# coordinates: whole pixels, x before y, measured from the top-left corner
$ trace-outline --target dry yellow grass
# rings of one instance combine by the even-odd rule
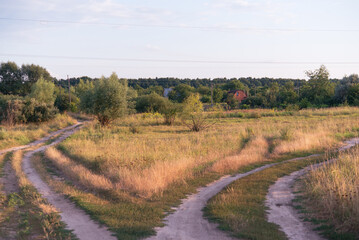
[[[265,138],[258,136],[249,142],[243,150],[237,155],[232,156],[228,156],[217,161],[213,165],[211,169],[213,171],[223,173],[230,171],[236,170],[240,167],[254,163],[266,161],[267,159],[268,149],[269,145]]]
[[[218,120],[217,124],[205,131],[197,133],[190,132],[182,125],[168,126],[160,125],[158,118],[140,115],[131,116],[116,123],[109,128],[101,128],[93,124],[81,130],[72,137],[61,144],[61,148],[66,150],[77,162],[101,175],[105,176],[113,182],[120,184],[121,188],[147,197],[163,191],[171,184],[175,182],[183,182],[192,177],[196,169],[213,164],[212,167],[205,167],[206,171],[214,171],[222,173],[234,171],[240,167],[254,162],[265,161],[269,147],[266,139],[274,139],[275,144],[272,156],[279,156],[286,153],[317,151],[322,151],[332,147],[348,133],[355,134],[359,126],[357,119],[358,109],[349,110],[343,107],[343,109],[315,110],[307,110],[296,116],[274,117],[268,117],[257,119],[226,118]],[[136,124],[141,131],[137,134],[132,134],[129,130],[129,124]],[[248,132],[253,135],[253,139],[241,150],[243,143],[248,137]]]
[[[13,154],[12,161],[12,166],[14,170],[19,182],[19,186],[22,187],[29,185],[31,185],[25,174],[22,170],[22,165],[23,151],[17,151]]]
[[[339,156],[338,160],[333,163],[326,164],[322,167],[311,172],[306,180],[306,187],[307,191],[314,201],[316,206],[320,206],[320,214],[331,221],[339,231],[349,231],[357,233],[359,232],[359,148],[357,147],[348,153],[343,153]]]
[[[50,148],[45,152],[45,156],[59,169],[64,173],[71,179],[76,181],[86,188],[90,189],[94,189],[107,190],[116,189],[117,187],[111,183],[108,179],[101,175],[94,174],[89,170],[81,165],[75,163],[70,159],[54,148]]]

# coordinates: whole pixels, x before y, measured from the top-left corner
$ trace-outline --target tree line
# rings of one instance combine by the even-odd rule
[[[0,64],[0,121],[6,121],[10,123],[27,122],[39,122],[49,120],[59,111],[81,111],[95,115],[102,125],[110,123],[114,118],[130,113],[139,112],[160,112],[164,117],[167,124],[173,123],[175,116],[182,112],[189,112],[186,105],[191,104],[196,107],[200,106],[213,104],[228,109],[243,108],[271,108],[293,110],[298,110],[303,108],[324,107],[343,105],[359,106],[359,79],[357,74],[346,76],[342,79],[330,79],[328,71],[324,65],[313,71],[307,71],[308,81],[297,79],[245,78],[233,79],[188,79],[166,78],[144,79],[119,79],[115,73],[107,78],[94,79],[87,77],[69,79],[69,81],[53,78],[45,68],[34,64],[18,66],[13,62],[6,62]],[[240,103],[235,98],[231,90],[242,90],[247,93],[248,97]],[[167,98],[163,98],[164,88],[172,88]]]

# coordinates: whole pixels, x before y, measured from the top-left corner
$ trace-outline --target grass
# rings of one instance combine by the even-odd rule
[[[325,220],[325,224],[319,227],[329,239],[359,239],[359,148],[357,147],[349,151],[340,154],[337,161],[326,164],[321,168],[312,171],[304,181],[304,189],[306,200],[304,205],[311,212],[310,217],[321,221]],[[308,201],[311,204],[308,206]]]
[[[208,166],[207,170],[223,173],[231,173],[243,165],[260,161],[266,161],[266,155],[270,154],[279,157],[284,154],[299,152],[323,151],[336,145],[339,141],[348,137],[348,132],[353,136],[358,135],[357,107],[347,116],[348,111],[345,107],[343,110],[334,109],[333,113],[328,110],[309,112],[316,117],[312,117],[295,116],[240,119],[234,118],[219,119],[211,129],[197,133],[189,132],[184,125],[167,126],[160,124],[158,118],[145,115],[135,115],[114,123],[110,128],[102,128],[95,124],[84,128],[70,138],[60,144],[59,149],[73,160],[96,173],[108,177],[111,181],[134,194],[149,198],[153,195],[161,194],[173,183],[183,182],[192,177],[196,169]],[[134,123],[142,130],[138,133],[132,133],[130,129]],[[240,154],[244,155],[246,151],[248,156],[237,158]]]
[[[25,145],[42,137],[43,137],[49,133],[63,128],[71,125],[75,124],[76,120],[71,117],[67,115],[57,115],[56,118],[48,122],[43,123],[39,124],[22,124],[11,127],[0,125],[0,150],[16,146]]]
[[[305,167],[318,161],[318,159],[305,160],[282,163],[262,171],[243,178],[236,181],[229,185],[217,195],[209,201],[204,211],[205,216],[210,220],[219,223],[219,228],[228,232],[235,237],[243,239],[259,239],[275,240],[286,239],[285,234],[279,230],[277,225],[272,223],[267,222],[265,199],[269,187],[279,178]]]
[[[338,144],[350,134],[356,136],[358,132],[357,108],[347,114],[347,110],[331,110],[335,113],[314,111],[308,116],[304,113],[299,116],[270,116],[263,118],[220,118],[211,129],[197,133],[189,132],[186,127],[179,124],[172,126],[166,126],[161,123],[162,119],[155,115],[147,114],[130,116],[114,123],[111,127],[103,128],[94,123],[90,124],[59,145],[57,149],[48,150],[44,156],[37,156],[33,160],[42,177],[57,191],[64,194],[91,215],[91,217],[108,226],[114,231],[119,239],[137,239],[154,234],[153,228],[161,225],[166,212],[170,212],[172,206],[178,205],[189,193],[195,192],[197,188],[215,180],[228,173],[244,172],[271,162],[279,162],[287,159],[324,151]],[[141,131],[130,131],[134,125]],[[297,164],[292,169],[301,167]],[[58,178],[51,178],[56,174]]]

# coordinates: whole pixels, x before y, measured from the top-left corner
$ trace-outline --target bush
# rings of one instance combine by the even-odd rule
[[[58,111],[52,104],[48,104],[39,102],[32,98],[24,99],[20,97],[16,98],[13,96],[0,96],[0,109],[2,113],[0,116],[0,121],[8,125],[13,125],[18,123],[35,122],[42,122],[47,121],[54,118],[58,112]]]

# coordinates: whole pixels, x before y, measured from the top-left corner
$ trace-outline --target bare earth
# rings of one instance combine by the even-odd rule
[[[299,215],[292,205],[292,201],[295,196],[293,192],[293,186],[296,180],[300,177],[305,174],[309,171],[314,168],[320,167],[323,164],[316,164],[295,172],[287,176],[281,178],[276,181],[276,183],[269,188],[269,191],[266,197],[266,205],[269,209],[268,214],[268,221],[279,225],[281,230],[286,234],[289,239],[294,240],[305,240],[309,239],[314,240],[319,240],[324,239],[317,234],[317,233],[313,231],[310,224],[304,222],[300,219]],[[339,151],[343,151],[352,147],[359,143],[359,139],[357,138],[346,142],[346,145],[340,148]]]
[[[94,222],[84,211],[78,208],[70,201],[63,196],[52,191],[48,185],[44,182],[36,171],[31,165],[31,157],[36,153],[44,151],[48,148],[59,143],[71,135],[76,131],[76,128],[79,124],[73,126],[74,127],[67,131],[53,142],[51,144],[43,146],[33,151],[28,152],[24,155],[23,160],[22,166],[25,173],[30,181],[43,197],[47,199],[49,203],[53,205],[60,213],[63,222],[67,223],[67,228],[73,230],[73,232],[79,239],[88,240],[108,240],[117,239],[105,227],[101,227],[98,223]]]

